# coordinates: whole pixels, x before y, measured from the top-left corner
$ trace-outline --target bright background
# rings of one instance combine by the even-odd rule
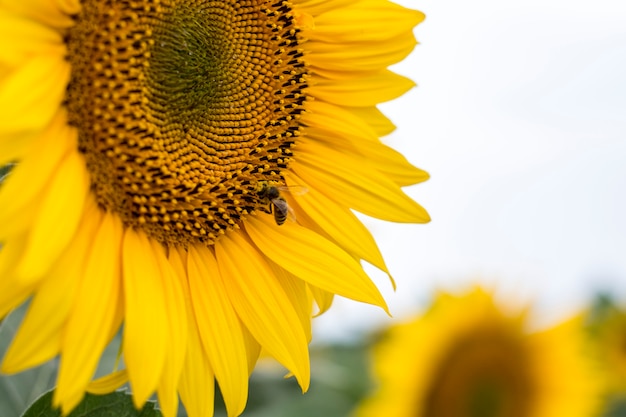
[[[401,225],[366,219],[399,286],[395,294],[385,277],[374,270],[371,274],[382,290],[396,318],[423,309],[435,289],[456,290],[480,281],[506,295],[532,301],[538,322],[549,323],[586,306],[598,291],[608,292],[626,302],[626,1],[622,0],[536,0],[514,1],[481,0],[407,1],[396,2],[424,11],[428,18],[415,31],[421,45],[395,70],[417,81],[419,87],[382,108],[399,127],[386,141],[432,175],[429,181],[405,190],[430,212],[433,221],[426,225]],[[352,338],[390,321],[380,309],[339,299],[330,312],[314,321],[317,340]]]

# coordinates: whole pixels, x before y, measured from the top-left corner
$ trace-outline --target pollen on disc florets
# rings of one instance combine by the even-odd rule
[[[288,164],[295,138],[300,134],[299,118],[305,98],[307,75],[299,46],[300,36],[288,1],[116,0],[84,0],[75,25],[67,34],[68,56],[72,71],[66,97],[71,122],[79,132],[79,149],[85,156],[93,193],[101,207],[119,214],[126,226],[142,229],[159,241],[184,245],[198,241],[211,244],[229,229],[236,228],[247,214],[263,208],[256,192],[258,181],[283,182],[282,171]]]

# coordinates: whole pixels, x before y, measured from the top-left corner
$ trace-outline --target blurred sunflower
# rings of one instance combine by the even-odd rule
[[[397,97],[415,85],[386,67],[403,59],[416,45],[412,30],[424,15],[384,0],[203,1],[197,0],[0,0],[0,31],[5,42],[0,53],[0,165],[18,162],[0,187],[0,318],[32,296],[29,310],[3,361],[2,371],[15,373],[60,355],[61,361],[54,401],[66,414],[80,401],[85,391],[106,392],[129,380],[137,407],[156,391],[165,416],[175,416],[180,395],[191,417],[212,414],[214,380],[218,382],[230,416],[239,415],[246,405],[248,377],[262,348],[290,370],[305,391],[309,383],[308,343],[313,302],[324,312],[335,294],[386,308],[384,300],[361,266],[360,259],[387,271],[375,242],[350,209],[388,221],[419,223],[429,221],[426,211],[402,192],[401,187],[426,180],[428,176],[378,139],[394,127],[375,105]],[[122,325],[124,369],[90,384],[102,351]],[[285,221],[293,212],[297,221]]]
[[[356,412],[356,416],[422,417],[592,417],[599,400],[599,383],[591,360],[583,353],[584,335],[580,318],[575,318],[544,331],[528,332],[526,312],[500,308],[489,293],[477,288],[460,297],[441,293],[425,314],[410,322],[390,328],[374,350],[374,365],[379,388],[371,397],[362,402]]]
[[[615,305],[611,305],[607,307],[601,322],[596,325],[595,340],[599,355],[598,355],[606,368],[608,380],[607,387],[610,393],[623,396],[626,395],[626,312]]]

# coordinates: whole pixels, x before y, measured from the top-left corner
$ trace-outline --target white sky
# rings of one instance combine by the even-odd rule
[[[585,305],[598,290],[608,290],[626,302],[626,2],[622,0],[570,1],[552,0],[502,1],[487,0],[406,0],[397,2],[422,10],[428,17],[415,31],[421,44],[396,70],[416,81],[420,87],[382,108],[399,127],[386,141],[432,175],[430,181],[405,190],[430,211],[433,221],[427,225],[397,225],[370,219],[364,220],[377,239],[399,289],[394,293],[382,275],[373,273],[396,318],[420,310],[428,301],[434,288],[456,289],[478,281],[489,284],[504,294],[516,294],[534,302],[538,319],[545,322],[562,317]],[[314,322],[317,338],[339,338],[388,322],[386,315],[377,308],[339,299],[331,311]]]

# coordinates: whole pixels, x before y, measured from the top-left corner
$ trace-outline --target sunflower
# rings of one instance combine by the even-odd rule
[[[542,331],[529,331],[525,310],[499,307],[490,294],[479,288],[462,295],[440,294],[427,312],[412,321],[390,328],[373,350],[374,366],[379,385],[377,391],[359,405],[355,416],[426,417],[592,417],[599,402],[599,380],[591,359],[584,352],[584,331],[580,318],[574,318]]]
[[[30,297],[29,310],[4,359],[1,370],[11,374],[61,356],[54,402],[65,414],[73,409],[87,390],[105,393],[128,381],[138,408],[156,391],[164,416],[175,416],[179,394],[191,417],[212,414],[214,382],[220,386],[230,416],[239,415],[245,407],[249,377],[261,348],[287,368],[306,391],[309,381],[310,320],[314,303],[323,313],[337,295],[386,308],[384,299],[361,267],[361,259],[388,272],[374,240],[351,210],[391,222],[427,223],[429,215],[400,188],[426,180],[428,176],[378,139],[394,129],[376,105],[399,96],[415,85],[386,67],[403,59],[416,45],[412,30],[424,16],[385,0],[202,1],[195,0],[0,0],[0,31],[5,42],[0,53],[0,165],[16,164],[0,187],[0,318]],[[124,368],[92,382],[101,352],[121,328]]]

